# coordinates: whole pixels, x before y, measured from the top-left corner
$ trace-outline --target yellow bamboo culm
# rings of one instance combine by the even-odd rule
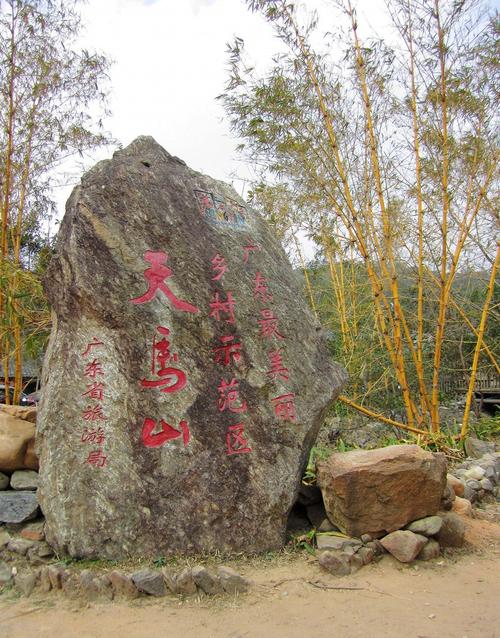
[[[468,429],[468,424],[473,397],[479,359],[485,329],[488,316],[488,312],[494,290],[496,275],[500,261],[500,241],[497,245],[496,257],[491,272],[487,290],[486,297],[483,307],[478,331],[478,335],[471,369],[468,391],[466,397],[466,401],[462,423],[461,433],[460,435],[462,439],[466,436]]]

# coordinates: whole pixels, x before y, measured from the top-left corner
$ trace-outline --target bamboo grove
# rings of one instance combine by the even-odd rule
[[[74,153],[106,143],[108,138],[99,130],[99,117],[89,116],[91,104],[97,105],[96,113],[100,113],[106,97],[103,87],[106,80],[107,60],[101,56],[71,48],[81,28],[75,2],[24,0],[3,0],[0,4],[0,211],[1,215],[0,246],[0,362],[5,385],[6,400],[17,403],[23,384],[23,356],[39,354],[43,351],[50,321],[49,313],[42,289],[40,277],[50,251],[50,229],[47,222],[53,210],[52,196],[57,182],[55,175],[62,162]]]
[[[321,20],[284,0],[248,0],[249,10],[264,14],[281,41],[281,49],[268,72],[259,76],[246,61],[243,41],[237,39],[228,48],[230,78],[222,100],[236,134],[241,140],[240,151],[255,164],[259,177],[250,195],[300,258],[306,290],[313,312],[339,336],[336,352],[351,373],[350,396],[340,397],[348,406],[424,437],[440,435],[441,383],[451,368],[460,371],[468,386],[461,436],[466,435],[478,371],[500,374],[496,353],[499,339],[487,340],[498,332],[498,286],[496,279],[499,263],[498,224],[498,17],[476,0],[387,0],[387,11],[393,22],[389,39],[364,39],[353,0],[330,2],[329,33],[319,37]],[[376,391],[393,383],[401,402],[400,418],[385,415],[368,403]],[[318,249],[318,263],[307,265],[298,238],[307,235]],[[475,283],[476,289],[468,297],[467,290]]]

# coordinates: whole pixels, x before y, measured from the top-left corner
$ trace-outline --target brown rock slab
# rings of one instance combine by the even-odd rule
[[[46,538],[60,554],[84,557],[164,556],[178,552],[260,552],[279,548],[285,543],[286,517],[297,496],[304,464],[327,410],[346,381],[346,373],[332,361],[325,339],[302,294],[297,277],[275,235],[256,211],[250,210],[231,187],[192,170],[148,137],[141,137],[87,173],[69,199],[44,284],[55,317],[43,369],[44,394],[37,415],[37,442],[41,471],[40,503],[46,519]]]
[[[14,578],[14,583],[17,589],[25,596],[29,597],[33,591],[35,587],[37,582],[38,574],[33,572],[19,572]]]
[[[427,542],[427,537],[405,530],[399,530],[389,534],[380,540],[381,543],[386,550],[399,561],[405,563],[413,561]]]
[[[343,453],[335,453],[326,461],[318,463],[318,480],[329,519],[346,535],[358,537],[366,533],[377,535],[384,531],[389,532],[399,529],[411,521],[433,515],[438,511],[446,479],[446,461],[443,455],[430,453],[415,445],[397,445],[373,450],[359,450]]]
[[[192,570],[188,568],[184,568],[175,578],[175,593],[182,595],[191,595],[196,593],[197,589],[196,584]]]
[[[208,595],[215,595],[223,593],[223,589],[219,578],[217,578],[214,574],[210,573],[208,569],[203,566],[195,566],[192,570],[192,576],[196,585],[204,592]]]
[[[27,449],[28,443],[34,436],[35,432],[35,425],[32,423],[12,415],[3,409],[0,409],[0,471],[5,472],[10,472],[25,468],[24,461]],[[6,407],[19,407],[17,406],[3,406]]]
[[[44,528],[44,520],[40,521],[34,521],[36,522],[26,524],[20,532],[20,536],[24,539],[35,541],[42,541],[45,539]]]

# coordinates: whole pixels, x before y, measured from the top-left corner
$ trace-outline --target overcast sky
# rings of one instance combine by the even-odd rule
[[[238,160],[234,150],[236,142],[230,135],[221,105],[215,99],[224,89],[227,78],[226,44],[236,35],[245,39],[245,46],[258,68],[264,68],[280,46],[270,26],[259,16],[248,12],[244,0],[88,0],[81,10],[85,31],[80,46],[105,53],[114,63],[111,70],[111,116],[105,122],[106,129],[125,146],[139,135],[151,135],[169,152],[183,159],[194,169],[233,183],[237,191],[242,195],[244,184],[240,178],[233,181],[234,174],[244,179],[251,176],[250,168]],[[379,28],[384,28],[377,7],[383,0],[360,0],[359,5],[365,17]],[[110,156],[112,149],[107,149],[84,158],[87,169],[98,160]],[[57,197],[61,212],[72,187],[58,189]],[[325,7],[327,0],[307,0],[306,8]],[[82,170],[81,166],[73,170],[72,183],[78,182]]]

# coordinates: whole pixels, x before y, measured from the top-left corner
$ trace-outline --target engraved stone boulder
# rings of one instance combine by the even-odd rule
[[[101,162],[85,175],[69,199],[45,285],[53,311],[53,326],[43,372],[44,391],[38,414],[37,448],[40,455],[40,501],[46,520],[46,538],[61,554],[90,557],[159,556],[174,552],[231,551],[263,551],[280,547],[284,540],[287,516],[297,494],[302,471],[324,415],[345,381],[345,371],[332,362],[319,326],[302,298],[299,281],[275,237],[257,213],[247,207],[230,186],[193,171],[149,137],[140,137],[110,160]]]

